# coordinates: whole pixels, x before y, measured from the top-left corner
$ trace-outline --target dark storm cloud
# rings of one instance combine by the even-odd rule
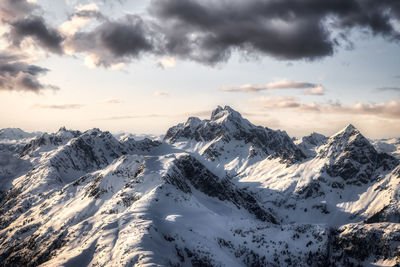
[[[63,49],[61,44],[64,39],[63,37],[56,28],[50,26],[41,15],[43,11],[40,6],[34,3],[31,3],[25,0],[2,0],[0,3],[0,23],[10,27],[10,31],[6,34],[14,47],[19,47],[21,42],[27,37],[31,37],[39,45],[45,50],[54,53],[61,54]]]
[[[198,62],[208,65],[214,65],[227,60],[234,51],[247,56],[270,56],[282,60],[314,60],[332,55],[340,48],[353,49],[354,45],[350,33],[354,30],[363,32],[372,36],[381,36],[390,41],[400,42],[400,34],[393,25],[400,21],[400,0],[236,0],[151,0],[146,15],[128,15],[115,19],[108,18],[98,10],[89,9],[77,10],[69,18],[70,22],[75,18],[87,18],[96,20],[97,27],[81,28],[67,36],[63,36],[41,17],[35,16],[40,7],[22,0],[4,0],[0,5],[0,11],[3,18],[7,12],[16,14],[13,19],[9,15],[4,21],[12,26],[11,39],[16,46],[26,37],[32,37],[43,48],[48,51],[61,54],[64,49],[88,55],[95,65],[108,67],[123,62],[128,62],[145,54],[160,56],[169,56]]]
[[[154,48],[153,42],[154,34],[143,20],[139,16],[129,15],[124,17],[122,21],[111,21],[107,20],[103,22],[91,32],[78,32],[66,42],[67,46],[77,52],[87,52],[96,55],[98,59],[97,65],[108,66],[114,63],[123,62],[130,59],[139,57],[142,53],[152,51]]]
[[[393,29],[390,19],[399,19],[399,1],[384,0],[380,1],[364,0],[283,0],[213,1],[190,0],[186,1],[174,0],[152,0],[149,10],[152,16],[156,18],[161,31],[165,37],[165,53],[202,62],[208,64],[213,64],[228,58],[234,49],[247,53],[267,54],[279,59],[291,60],[306,59],[315,59],[332,55],[342,39],[348,43],[346,35],[339,34],[334,38],[332,31],[341,31],[359,28],[368,30],[375,35],[381,35],[390,39],[399,39],[399,34]]]
[[[60,33],[56,30],[47,25],[43,18],[36,16],[32,16],[15,21],[11,24],[12,28],[10,34],[13,44],[18,46],[22,40],[26,37],[32,37],[45,49],[55,53],[61,54],[63,50],[61,44],[64,39]]]
[[[130,25],[128,25],[121,23],[108,23],[104,24],[100,31],[100,40],[105,48],[109,49],[115,56],[119,57],[128,55],[136,56],[142,51],[150,50],[152,46],[148,39],[146,39],[146,33],[143,26],[142,22],[138,20]]]
[[[272,55],[282,59],[315,58],[333,54],[333,47],[327,31],[316,16],[300,17],[291,14],[291,10],[283,8],[275,9],[280,5],[268,5],[259,1],[252,1],[242,2],[234,1],[230,3],[221,1],[221,2],[180,1],[174,0],[160,1],[152,1],[151,13],[164,22],[162,28],[167,38],[166,49],[168,53],[212,64],[228,58],[233,48],[248,51],[255,51]]]
[[[40,75],[47,73],[48,69],[33,65],[23,62],[21,57],[0,53],[0,90],[17,91],[25,91],[38,92],[43,89],[59,89],[54,86],[42,84],[38,79]]]
[[[29,2],[25,0],[2,0],[0,3],[0,27],[4,26],[10,30],[2,36],[2,41],[6,41],[8,46],[0,53],[0,90],[33,92],[37,93],[44,89],[58,90],[56,86],[44,84],[39,80],[40,76],[46,74],[49,70],[39,66],[28,63],[30,57],[27,51],[20,49],[20,43],[27,37],[31,37],[43,48],[47,51],[58,53],[62,53],[61,43],[63,39],[57,30],[47,25],[43,18],[33,15],[36,12],[41,13],[41,8],[37,4]]]
[[[337,14],[339,17],[337,24],[340,27],[354,28],[355,27],[364,27],[372,31],[373,35],[380,35],[399,40],[400,36],[391,23],[391,19],[400,19],[400,2],[396,0],[383,0],[379,1],[371,0],[352,0],[352,8],[343,10]]]
[[[85,9],[81,9],[83,10],[77,10],[69,16],[69,19],[72,19],[73,17],[90,18],[101,20],[106,20],[107,18],[104,14],[97,10]]]
[[[39,7],[36,4],[27,2],[26,0],[3,0],[1,1],[0,2],[0,17],[3,21],[14,20],[18,18],[22,17],[33,12],[33,11]]]

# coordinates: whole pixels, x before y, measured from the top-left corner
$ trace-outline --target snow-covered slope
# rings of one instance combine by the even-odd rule
[[[294,143],[285,132],[253,125],[230,107],[219,107],[213,111],[209,120],[193,118],[169,129],[163,141],[144,139],[138,141],[128,135],[117,138],[108,132],[94,129],[83,132],[61,129],[55,133],[45,133],[22,142],[16,147],[0,147],[0,266],[284,266],[311,266],[394,265],[400,262],[399,236],[400,224],[400,164],[395,157],[378,151],[352,124],[329,138],[315,133]]]
[[[26,139],[30,138],[35,137],[41,134],[40,132],[29,133],[22,130],[18,128],[3,128],[5,129],[0,129],[0,140],[17,140]]]
[[[159,141],[163,139],[164,135],[143,134],[125,133],[115,133],[117,134],[113,134],[115,138],[121,141],[122,140],[130,138],[138,141],[146,139],[154,140],[155,141]]]
[[[315,156],[316,154],[316,149],[320,146],[326,143],[328,139],[329,138],[321,134],[313,132],[310,135],[302,137],[303,138],[294,142],[302,151],[306,156],[311,157]]]
[[[389,139],[385,139],[371,140],[372,145],[374,146],[377,151],[385,153],[390,154],[400,159],[400,138],[393,138]]]

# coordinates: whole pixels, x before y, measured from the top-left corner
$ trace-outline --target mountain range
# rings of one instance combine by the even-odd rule
[[[315,133],[300,139],[290,138],[287,132],[254,125],[229,106],[214,109],[209,119],[204,120],[194,117],[169,129],[163,138],[140,138],[127,134],[114,135],[109,132],[93,129],[83,132],[61,128],[55,133],[27,133],[19,129],[6,128],[0,131],[0,266],[342,266],[394,266],[400,264],[400,161],[399,157],[400,139],[370,140],[351,124],[329,137]]]

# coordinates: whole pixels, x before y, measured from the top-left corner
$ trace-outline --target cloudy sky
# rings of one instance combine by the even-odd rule
[[[19,127],[25,130],[55,131],[61,126],[83,130],[95,127],[114,132],[126,132],[162,134],[171,126],[191,116],[206,118],[217,105],[230,105],[255,124],[285,130],[292,136],[302,136],[314,131],[329,135],[351,122],[370,138],[400,136],[400,1],[396,0],[148,0],[91,1],[71,0],[0,0],[0,128]]]

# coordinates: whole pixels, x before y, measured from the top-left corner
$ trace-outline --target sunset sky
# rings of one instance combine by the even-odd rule
[[[207,119],[217,105],[229,105],[255,124],[287,131],[290,136],[303,136],[314,131],[329,135],[351,122],[370,138],[400,137],[400,1],[396,0],[208,0],[141,0],[129,1],[29,0],[0,0],[0,128],[17,127],[27,131],[55,131],[62,126],[82,130],[96,127],[113,132],[125,132],[163,134],[172,125],[186,120],[189,115]]]

